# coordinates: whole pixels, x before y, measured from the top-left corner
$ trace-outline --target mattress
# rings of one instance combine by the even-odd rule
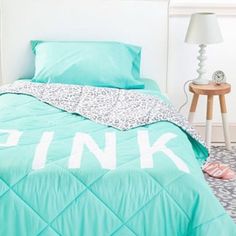
[[[200,166],[206,160],[208,155],[206,149],[200,147],[181,128],[170,122],[162,121],[123,131],[90,120],[77,114],[72,114],[59,109],[28,95],[7,93],[0,96],[0,222],[4,222],[0,228],[0,235],[71,235],[99,235],[103,236],[110,235],[124,236],[143,235],[177,236],[186,235],[196,236],[209,235],[220,235],[229,236],[236,235],[235,225],[216,198],[205,181]],[[172,134],[173,139],[168,142],[167,149],[186,164],[188,172],[179,168],[174,159],[171,159],[167,152],[155,152],[158,148],[158,141],[168,134]],[[149,94],[169,103],[163,94],[157,88],[150,90],[153,86],[139,92]],[[107,163],[104,158],[110,159],[112,152],[116,154],[113,164]],[[148,161],[144,158],[150,155],[152,151],[152,159]],[[114,147],[112,141],[116,142]]]

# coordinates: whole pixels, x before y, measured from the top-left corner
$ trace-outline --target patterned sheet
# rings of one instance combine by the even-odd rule
[[[200,136],[181,114],[177,113],[176,109],[169,103],[167,103],[157,97],[132,91],[121,89],[103,88],[86,86],[57,84],[34,83],[29,81],[16,81],[15,83],[1,87],[0,90],[0,94],[11,93],[28,95],[33,96],[41,101],[68,112],[77,114],[96,122],[122,130],[126,130],[137,127],[154,123],[160,121],[169,121],[180,127],[196,140],[204,146],[206,145]]]

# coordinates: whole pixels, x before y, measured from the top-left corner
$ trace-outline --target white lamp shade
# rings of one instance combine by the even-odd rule
[[[200,44],[206,44],[204,45],[210,44],[219,43],[223,41],[220,28],[217,19],[216,14],[212,13],[196,13],[191,16],[191,18],[190,23],[188,29],[185,40],[185,42],[189,43]]]

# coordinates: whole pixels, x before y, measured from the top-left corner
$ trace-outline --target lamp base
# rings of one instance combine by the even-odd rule
[[[201,85],[205,85],[209,84],[209,80],[205,79],[196,79],[191,82],[194,84]]]
[[[197,78],[198,79],[193,80],[193,83],[199,85],[205,85],[209,84],[209,80],[206,79],[205,76],[206,71],[205,66],[205,62],[207,58],[206,53],[206,45],[202,44],[198,46],[200,47],[199,53],[199,56],[197,58],[199,61],[198,67],[199,65],[199,67],[197,71],[199,75]]]

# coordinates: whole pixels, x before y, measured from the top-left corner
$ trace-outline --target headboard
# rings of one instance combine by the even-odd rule
[[[168,33],[168,0],[22,0],[18,1],[14,0],[1,0],[1,83],[9,83],[19,78],[29,78],[33,76],[34,68],[34,57],[30,48],[30,40],[34,39],[45,40],[64,40],[68,41],[72,40],[107,41],[118,41],[138,45],[142,47],[142,61],[141,66],[142,76],[156,80],[164,91],[166,91],[167,83]]]

